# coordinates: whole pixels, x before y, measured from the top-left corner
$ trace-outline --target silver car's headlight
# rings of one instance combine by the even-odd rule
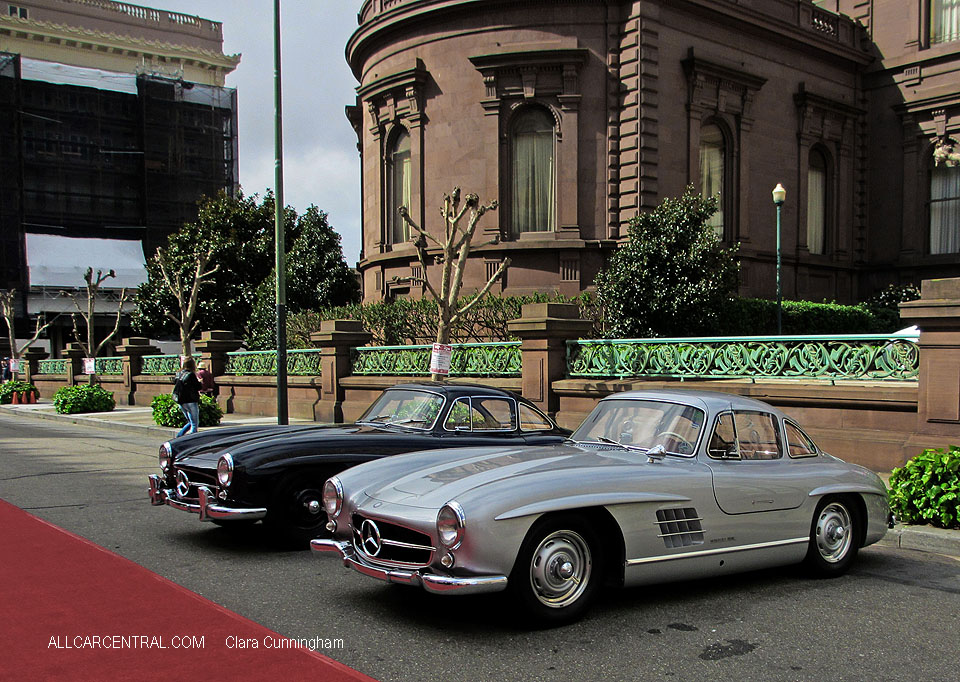
[[[159,465],[161,470],[165,473],[169,470],[173,459],[171,446],[169,442],[164,442],[159,449]]]
[[[462,541],[464,533],[465,523],[465,516],[463,510],[457,502],[452,501],[443,506],[438,513],[436,525],[439,539],[444,546],[449,549],[455,549]]]
[[[322,500],[325,511],[332,518],[338,516],[342,508],[343,498],[343,491],[341,481],[335,476],[327,480],[324,485],[322,492]]]
[[[234,464],[232,456],[228,453],[226,453],[219,458],[217,466],[217,480],[221,487],[227,488],[231,485],[234,471]]]

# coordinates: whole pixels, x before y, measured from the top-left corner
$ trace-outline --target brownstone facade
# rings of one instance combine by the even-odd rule
[[[932,150],[960,127],[960,42],[931,23],[943,0],[617,0],[367,0],[359,10],[359,27],[347,45],[347,58],[359,82],[357,102],[347,110],[358,135],[362,162],[363,248],[360,261],[365,301],[424,293],[415,253],[393,213],[403,203],[417,222],[439,232],[439,200],[456,185],[501,205],[483,219],[485,237],[500,235],[501,243],[480,248],[467,275],[465,293],[479,287],[504,256],[511,256],[513,264],[496,290],[505,294],[587,291],[630,218],[691,186],[722,197],[716,228],[728,243],[741,243],[742,295],[770,297],[775,290],[776,222],[770,192],[779,181],[788,189],[782,224],[784,297],[858,301],[888,283],[959,274],[957,254],[929,244]]]

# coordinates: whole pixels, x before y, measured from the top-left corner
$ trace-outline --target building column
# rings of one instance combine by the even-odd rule
[[[228,412],[227,395],[221,400],[217,379],[225,374],[228,358],[227,354],[238,350],[243,346],[242,341],[235,336],[233,332],[224,330],[201,332],[201,338],[194,343],[194,347],[201,353],[200,363],[212,374],[214,381],[214,395],[223,411]]]
[[[125,405],[135,405],[136,384],[134,378],[142,373],[142,359],[144,355],[158,354],[161,349],[150,345],[149,339],[145,337],[130,337],[122,340],[121,345],[116,348],[116,355],[123,357],[123,381],[124,389],[127,395]]]
[[[918,420],[916,432],[905,444],[905,459],[915,456],[925,447],[945,447],[960,440],[960,278],[924,280],[921,286],[921,299],[900,304],[902,320],[920,327],[919,348]]]
[[[83,371],[83,361],[86,356],[86,354],[78,342],[70,342],[66,346],[62,354],[69,362],[67,372],[67,385],[74,386],[80,383],[87,383],[87,375]],[[78,377],[82,378],[78,383]]]
[[[31,346],[26,349],[20,354],[21,368],[21,372],[26,382],[31,383],[35,374],[39,374],[39,361],[49,357],[49,353],[40,348]]]
[[[565,378],[567,369],[566,340],[580,338],[591,330],[592,322],[580,318],[578,305],[566,303],[534,303],[523,305],[521,318],[508,322],[508,331],[521,339],[522,367],[522,395],[533,402],[541,410],[554,418],[559,408],[559,397],[552,392],[552,383]]]
[[[364,330],[361,322],[354,320],[329,320],[321,322],[320,330],[311,334],[311,341],[321,350],[321,363],[320,400],[314,410],[314,419],[321,422],[342,423],[344,419],[342,409],[345,393],[340,381],[352,372],[351,353],[353,348],[367,344],[373,336]]]

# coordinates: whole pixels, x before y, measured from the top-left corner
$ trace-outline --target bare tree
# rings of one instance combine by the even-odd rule
[[[100,297],[100,290],[105,280],[116,277],[116,272],[112,269],[107,272],[97,269],[95,275],[92,267],[88,267],[84,274],[86,294],[85,309],[76,295],[70,292],[61,293],[70,298],[77,309],[77,313],[72,313],[73,330],[74,336],[87,358],[96,358],[105,345],[111,341],[118,333],[124,305],[130,298],[125,287],[121,289],[113,329],[97,344],[95,336],[95,320],[96,304]],[[77,322],[78,313],[84,321],[86,328],[86,339],[82,339]],[[95,374],[91,374],[89,379],[92,384],[95,379]]]
[[[36,342],[42,332],[56,320],[58,315],[42,324],[38,315],[33,334],[23,345],[18,347],[16,342],[15,333],[16,289],[0,290],[0,311],[7,326],[8,340],[12,359],[19,359],[21,353]],[[14,372],[14,379],[18,378],[18,372]]]
[[[510,264],[510,258],[504,258],[497,270],[475,296],[461,306],[458,301],[462,286],[465,267],[472,249],[499,243],[499,237],[474,247],[472,243],[480,220],[487,212],[496,210],[498,206],[497,200],[483,206],[476,194],[467,194],[461,206],[461,191],[459,187],[455,187],[450,195],[444,194],[441,210],[444,228],[442,242],[413,221],[405,206],[399,209],[400,216],[416,236],[414,243],[422,269],[424,284],[437,305],[438,323],[436,342],[442,344],[450,344],[452,327],[488,293],[494,283],[499,279]],[[433,259],[441,265],[441,276],[438,289],[428,278],[429,241],[440,247],[440,254]],[[466,228],[459,224],[469,212]],[[433,374],[432,380],[440,380],[443,375]]]
[[[200,247],[189,254],[187,266],[183,267],[181,260],[184,256],[180,252],[175,253],[163,248],[158,248],[154,260],[160,271],[164,285],[176,300],[178,315],[166,310],[164,315],[176,324],[180,332],[182,356],[190,356],[192,352],[191,339],[199,324],[197,318],[197,306],[201,284],[219,270],[219,264],[208,269],[210,262],[220,247],[219,243],[212,243],[205,247]]]

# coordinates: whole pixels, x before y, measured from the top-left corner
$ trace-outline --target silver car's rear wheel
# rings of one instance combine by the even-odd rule
[[[855,558],[859,548],[861,534],[860,515],[853,499],[848,496],[825,498],[818,504],[812,521],[810,542],[806,558],[806,563],[814,574],[824,577],[838,576],[846,572]]]
[[[586,612],[598,588],[603,572],[604,560],[597,532],[586,519],[577,514],[559,514],[541,518],[529,531],[520,549],[508,582],[508,590],[532,620],[553,625],[570,622],[579,618]]]
[[[544,538],[534,552],[529,566],[529,577],[532,590],[537,599],[546,606],[553,608],[562,608],[568,606],[581,598],[590,581],[592,570],[592,553],[589,544],[576,532],[568,530],[558,530],[551,533]]]

